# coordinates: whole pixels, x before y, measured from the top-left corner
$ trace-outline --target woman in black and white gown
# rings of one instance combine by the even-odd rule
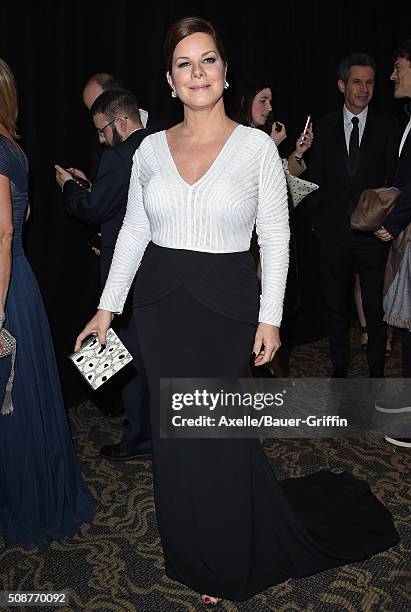
[[[263,132],[234,123],[225,113],[223,97],[227,67],[223,46],[212,24],[195,17],[181,20],[171,27],[166,38],[167,78],[173,94],[184,104],[184,121],[169,130],[148,135],[134,156],[127,212],[118,239],[110,273],[96,314],[78,337],[77,346],[92,332],[103,342],[114,313],[121,311],[134,274],[138,271],[134,299],[135,317],[149,384],[153,439],[154,486],[157,516],[168,576],[203,594],[204,603],[216,603],[219,597],[242,600],[291,577],[300,577],[355,560],[361,560],[399,541],[387,509],[372,495],[367,484],[345,474],[322,473],[278,483],[257,439],[162,439],[159,433],[159,378],[238,377],[246,371],[252,352],[257,367],[271,360],[277,350],[288,261],[289,236],[286,186],[282,164],[274,142]],[[255,221],[259,238],[262,268],[262,294],[259,300],[254,264],[248,247]]]

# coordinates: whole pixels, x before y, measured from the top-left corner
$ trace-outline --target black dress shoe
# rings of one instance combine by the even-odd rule
[[[152,453],[150,440],[133,449],[124,449],[120,443],[115,444],[111,445],[107,445],[103,446],[100,450],[100,455],[103,457],[112,461],[125,461],[143,457],[151,456]]]
[[[336,367],[334,369],[331,377],[334,378],[346,378],[347,376],[347,369],[345,368]]]

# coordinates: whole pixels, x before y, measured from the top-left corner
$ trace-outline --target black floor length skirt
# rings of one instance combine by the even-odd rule
[[[134,299],[135,317],[149,385],[152,423],[154,484],[157,518],[164,554],[167,575],[199,592],[234,600],[244,600],[265,589],[293,577],[302,577],[353,561],[362,560],[397,543],[398,538],[389,513],[370,491],[368,484],[345,473],[337,475],[326,471],[305,477],[278,482],[257,439],[165,439],[159,437],[159,378],[215,377],[230,378],[244,375],[249,363],[256,329],[258,298],[254,263],[249,253],[225,254],[219,255],[161,248],[151,243],[146,250],[137,278]]]

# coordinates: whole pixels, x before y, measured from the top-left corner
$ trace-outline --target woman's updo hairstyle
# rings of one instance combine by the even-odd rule
[[[171,73],[172,65],[172,60],[174,51],[179,42],[192,34],[200,32],[208,34],[213,38],[217,49],[222,60],[227,65],[227,61],[221,38],[214,26],[208,21],[200,17],[191,16],[180,19],[172,24],[169,28],[166,35],[164,46],[164,53],[167,70]]]

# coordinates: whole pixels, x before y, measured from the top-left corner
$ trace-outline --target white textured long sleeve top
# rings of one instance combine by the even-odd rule
[[[126,214],[118,237],[108,278],[98,308],[120,314],[146,248],[150,241],[161,247],[216,253],[231,253],[249,250],[252,231],[256,223],[262,271],[262,290],[260,300],[259,322],[280,326],[288,265],[289,230],[286,182],[281,160],[274,142],[260,130],[239,125],[235,128],[217,157],[204,175],[192,185],[186,183],[179,173],[169,148],[165,131],[158,132],[146,137],[134,155]]]

